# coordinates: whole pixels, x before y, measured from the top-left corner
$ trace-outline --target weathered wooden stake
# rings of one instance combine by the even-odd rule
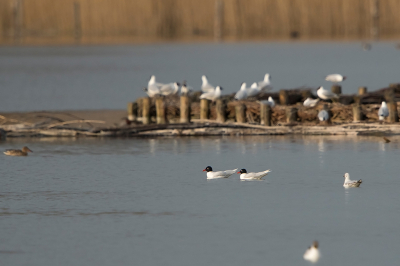
[[[359,87],[358,90],[358,95],[363,95],[367,93],[367,87]]]
[[[336,94],[339,95],[342,93],[341,86],[339,85],[334,85],[331,87],[331,91]]]
[[[271,126],[271,107],[267,104],[260,103],[260,119],[261,125],[270,126]]]
[[[216,108],[217,118],[217,122],[224,123],[226,120],[226,105],[224,101],[220,99],[219,98],[216,102]]]
[[[312,98],[312,94],[310,90],[303,90],[302,92],[301,90],[302,101],[306,100],[308,98]]]
[[[209,119],[209,100],[205,99],[201,99],[200,102],[200,118],[201,120],[205,120]]]
[[[288,94],[286,90],[280,90],[279,95],[279,100],[281,105],[287,105],[288,103]]]
[[[216,0],[215,3],[215,8],[214,27],[214,40],[217,42],[221,42],[223,37],[223,21],[224,5],[222,0]]]
[[[359,103],[354,103],[352,107],[353,113],[353,122],[360,122],[362,119],[361,107]]]
[[[136,102],[129,102],[127,106],[128,120],[131,121],[136,121],[138,112],[138,103]]]
[[[287,108],[286,111],[286,117],[287,123],[296,122],[298,117],[297,113],[298,109],[293,107],[289,108]]]
[[[389,111],[389,113],[388,122],[391,123],[399,122],[399,119],[397,109],[397,103],[395,101],[391,101],[387,103]]]
[[[149,97],[145,97],[141,99],[142,111],[142,123],[145,124],[150,124],[150,102],[151,102]]]
[[[180,122],[183,123],[189,123],[190,121],[190,100],[188,96],[186,95],[184,95],[180,97]]]
[[[245,123],[246,121],[246,106],[243,104],[238,104],[235,106],[236,122],[241,123]]]
[[[166,124],[166,106],[164,100],[164,98],[160,97],[158,98],[156,98],[155,107],[156,105],[156,120],[157,124]]]
[[[77,41],[81,40],[82,34],[81,18],[81,14],[80,3],[78,2],[74,2],[74,37],[76,41]]]

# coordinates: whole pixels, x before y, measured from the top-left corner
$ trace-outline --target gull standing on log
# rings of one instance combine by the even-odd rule
[[[264,77],[264,80],[257,83],[259,91],[260,90],[266,89],[270,90],[273,88],[269,86],[271,85],[271,82],[270,81],[271,77],[269,73],[266,73]]]
[[[215,90],[215,87],[209,83],[207,78],[204,74],[202,77],[202,83],[201,90],[204,92],[211,92]]]
[[[259,88],[257,83],[255,81],[251,86],[251,87],[247,89],[247,96],[250,97],[255,96],[260,93],[261,90]]]
[[[219,86],[217,86],[215,90],[205,93],[203,93],[200,97],[200,99],[207,99],[213,101],[218,100],[216,99],[220,98],[221,94],[221,90],[223,90],[223,88]]]
[[[362,182],[362,181],[360,178],[358,181],[354,180],[350,180],[350,176],[349,173],[345,173],[343,177],[345,177],[345,180],[343,186],[346,188],[355,187],[359,187]]]
[[[143,88],[143,90],[147,93],[149,97],[154,97],[161,94],[161,93],[158,87],[154,84],[149,84],[148,88]]]
[[[167,96],[172,94],[176,94],[178,92],[180,83],[174,82],[176,83],[171,83],[162,85],[160,88],[160,93],[165,96]]]
[[[234,99],[237,100],[242,100],[247,98],[247,94],[246,83],[243,82],[241,85],[241,87],[239,91],[235,94]]]
[[[303,102],[303,106],[308,107],[315,107],[319,100],[320,99],[313,99],[309,97]]]
[[[325,89],[321,86],[320,86],[317,91],[317,93],[318,97],[324,100],[326,100],[334,98],[338,98],[340,97],[336,94],[330,91]]]
[[[325,80],[328,81],[332,82],[332,83],[336,84],[340,82],[341,82],[346,79],[346,77],[339,74],[331,74],[327,76],[326,76]]]
[[[321,122],[323,121],[327,121],[329,118],[329,113],[325,110],[321,110],[318,114],[318,118]]]
[[[272,97],[271,96],[267,99],[269,100],[257,101],[258,102],[262,104],[266,104],[270,106],[270,107],[274,107],[275,105],[275,103]]]
[[[191,92],[189,91],[192,91],[192,87],[188,86],[187,87],[186,81],[183,81],[183,83],[181,87],[181,95],[187,95]]]
[[[152,86],[150,85],[156,85],[154,86],[160,87],[165,84],[160,83],[157,83],[156,80],[155,74],[154,76],[153,74],[150,78],[149,82],[148,83],[148,87]]]
[[[304,260],[311,261],[309,262],[315,263],[319,260],[320,256],[320,253],[318,247],[318,241],[314,241],[312,246],[309,247],[305,252],[303,256]]]
[[[378,112],[379,120],[384,120],[386,116],[387,118],[389,115],[389,111],[387,105],[385,101],[382,101],[381,107],[379,108]]]

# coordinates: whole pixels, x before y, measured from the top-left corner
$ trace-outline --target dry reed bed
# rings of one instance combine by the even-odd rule
[[[27,42],[45,38],[50,41],[72,41],[77,38],[82,42],[110,37],[130,37],[134,39],[213,39],[216,0],[205,0],[199,1],[187,0],[47,0],[2,0],[0,4],[0,42],[16,41]],[[276,39],[295,37],[306,39],[334,39],[338,38],[363,39],[371,37],[371,31],[375,25],[379,28],[379,37],[384,38],[398,38],[400,34],[400,17],[397,13],[400,8],[400,0],[379,0],[379,18],[373,16],[375,0],[241,0],[223,0],[222,31],[225,39],[249,39],[253,38]],[[75,35],[78,28],[80,35]]]

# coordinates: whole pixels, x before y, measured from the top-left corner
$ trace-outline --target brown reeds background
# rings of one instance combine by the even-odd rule
[[[319,39],[323,40],[338,39],[391,39],[400,37],[400,0],[200,0],[0,0],[0,44],[48,43],[100,43],[178,40],[183,41],[214,40],[216,32],[220,31],[223,39],[227,40],[284,39],[296,38],[303,39]],[[222,4],[221,12],[217,12],[218,1]]]

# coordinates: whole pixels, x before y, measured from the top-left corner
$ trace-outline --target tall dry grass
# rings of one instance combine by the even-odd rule
[[[66,42],[76,39],[77,28],[82,32],[79,36],[82,41],[95,40],[99,42],[112,39],[124,38],[150,40],[193,39],[213,39],[215,0],[67,0],[1,0],[0,5],[0,42],[4,43],[17,41],[24,42],[40,40]],[[306,39],[367,39],[371,37],[371,30],[376,22],[380,38],[400,38],[400,17],[397,13],[400,8],[400,0],[379,0],[379,18],[375,21],[372,14],[375,0],[220,0],[224,3],[222,29],[223,37],[229,39],[284,39],[295,37]],[[78,14],[74,6],[79,5]]]

